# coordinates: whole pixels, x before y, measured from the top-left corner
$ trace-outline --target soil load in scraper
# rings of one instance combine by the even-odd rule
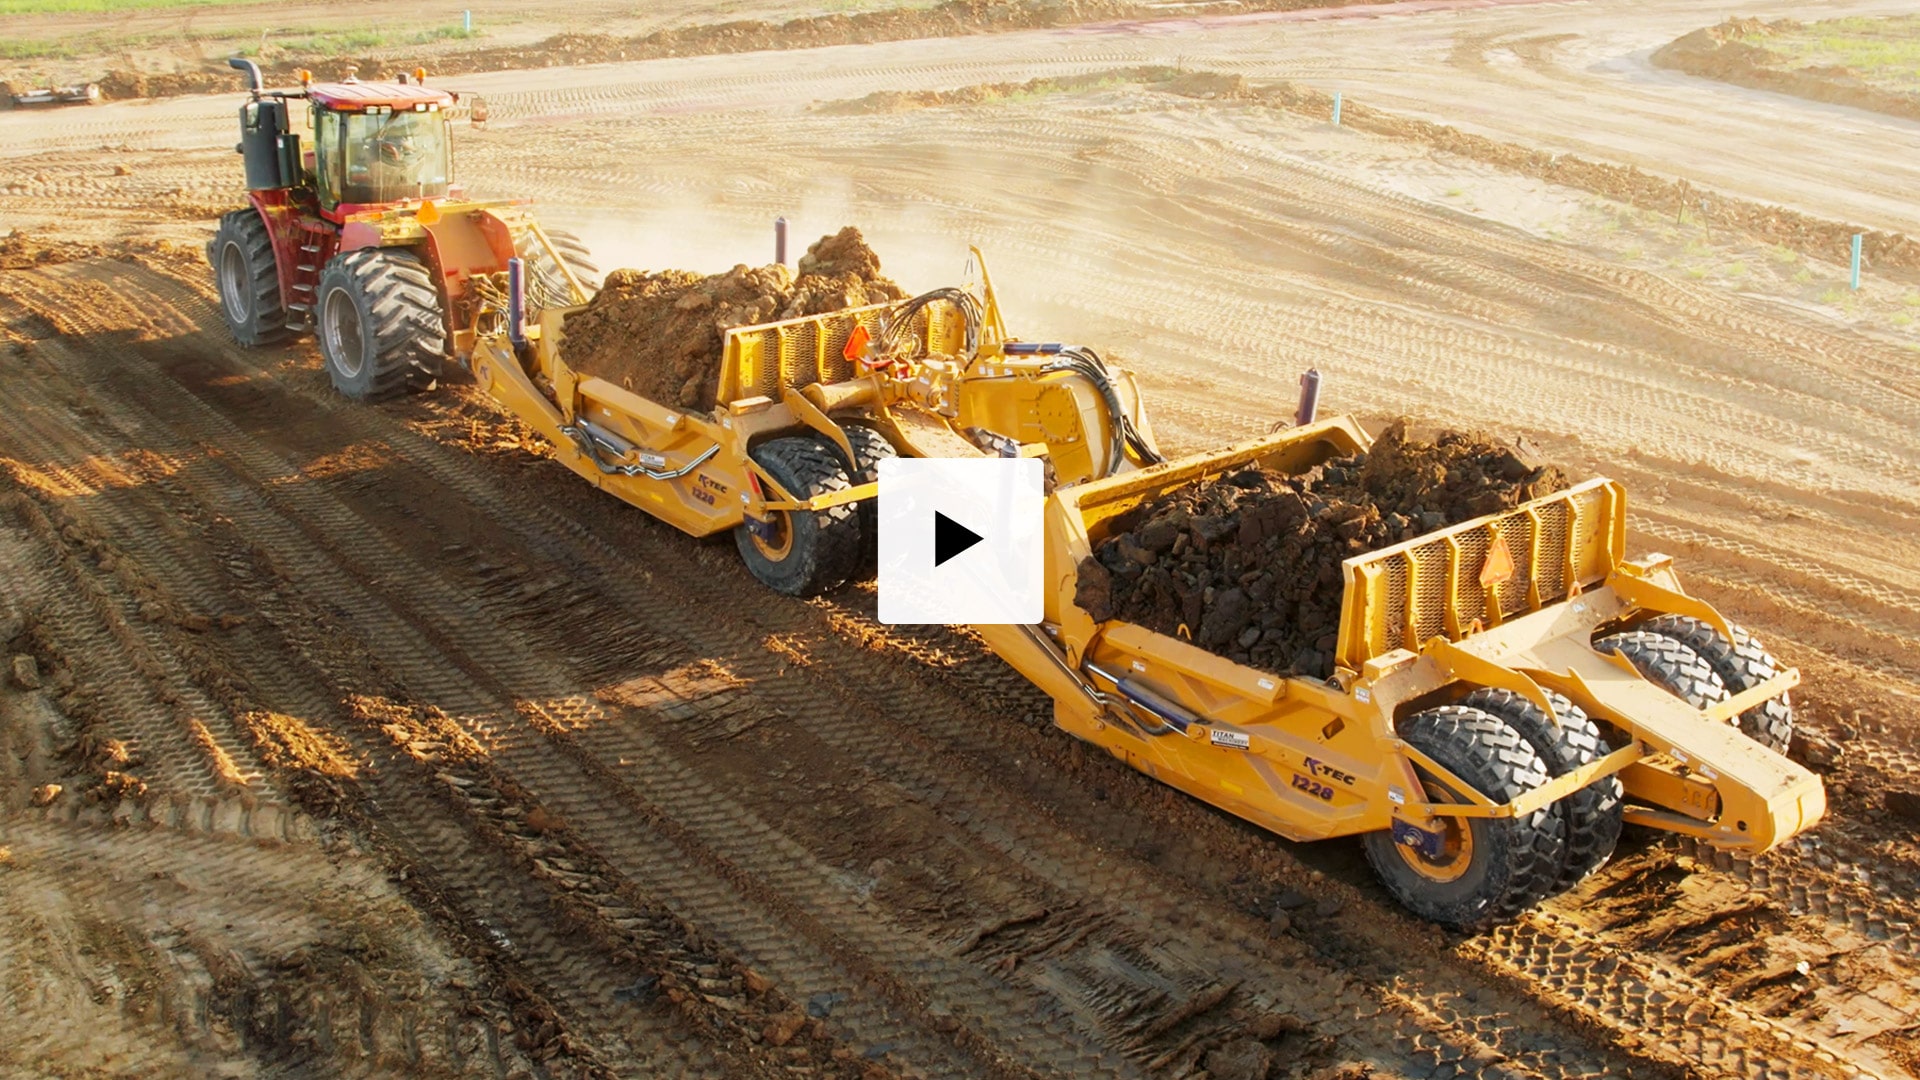
[[[1685,589],[1666,556],[1627,557],[1625,490],[1605,478],[1576,484],[1461,435],[1423,444],[1396,428],[1374,441],[1350,418],[1325,419],[1173,461],[1159,453],[1136,379],[1084,346],[1018,341],[1007,332],[979,251],[968,284],[901,299],[862,257],[842,289],[771,267],[715,276],[623,272],[595,298],[578,247],[546,235],[516,207],[463,203],[442,173],[445,96],[413,82],[263,93],[257,82],[242,119],[253,206],[225,218],[209,252],[237,338],[252,344],[319,324],[330,375],[344,393],[366,399],[426,384],[444,355],[469,370],[484,393],[551,442],[555,459],[600,488],[696,537],[731,532],[751,573],[784,594],[813,595],[874,571],[878,462],[890,457],[1037,456],[1046,466],[1044,620],[974,628],[996,653],[1055,700],[1055,724],[1149,775],[1290,839],[1359,836],[1381,881],[1411,911],[1454,927],[1483,927],[1573,886],[1607,859],[1625,823],[1677,832],[1729,850],[1764,852],[1817,823],[1826,807],[1820,780],[1785,757],[1796,671],[1781,669],[1749,634]],[[312,155],[284,127],[287,99],[305,97],[315,117]],[[330,329],[333,297],[354,305],[361,337]],[[385,150],[399,111],[412,111],[412,145]],[[632,319],[671,339],[621,342]],[[844,231],[813,252],[854,249]]]

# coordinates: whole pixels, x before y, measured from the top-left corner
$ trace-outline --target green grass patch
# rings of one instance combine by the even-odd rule
[[[1769,256],[1773,262],[1782,265],[1790,265],[1798,262],[1800,257],[1798,252],[1784,245],[1776,244],[1770,249]]]
[[[72,45],[68,41],[56,40],[32,41],[0,40],[0,60],[26,60],[67,58],[75,55]]]
[[[440,27],[411,33],[371,30],[294,32],[295,36],[288,36],[286,31],[270,32],[261,36],[267,45],[264,49],[258,42],[241,47],[236,51],[242,56],[254,56],[266,51],[324,55],[347,54],[380,49],[424,45],[447,40],[465,40],[481,36],[481,30],[467,31],[460,27]]]
[[[1920,91],[1920,14],[1881,18],[1850,17],[1814,22],[1752,40],[1797,67],[1835,66],[1849,68],[1869,83],[1894,90]]]

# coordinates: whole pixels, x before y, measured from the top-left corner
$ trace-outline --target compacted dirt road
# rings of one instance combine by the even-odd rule
[[[1751,863],[1641,836],[1581,888],[1506,928],[1461,939],[1407,917],[1371,882],[1353,844],[1291,845],[1206,809],[1046,729],[1046,702],[964,633],[879,626],[868,589],[797,602],[759,589],[726,544],[697,544],[575,481],[464,383],[371,409],[333,396],[310,343],[250,352],[230,343],[197,246],[238,199],[233,96],[0,116],[0,218],[24,233],[0,244],[0,559],[10,679],[0,698],[0,884],[0,1072],[35,1074],[1138,1076],[1903,1076],[1920,1069],[1920,847],[1894,793],[1919,789],[1920,406],[1911,336],[1611,254],[1529,222],[1565,196],[1249,102],[1117,86],[968,107],[856,113],[813,104],[1159,61],[1315,85],[1886,230],[1912,229],[1911,154],[1868,155],[1849,130],[1914,141],[1911,125],[1649,73],[1611,10],[1497,4],[1366,19],[1175,23],[462,78],[489,96],[494,121],[461,135],[460,168],[480,194],[531,194],[613,265],[717,270],[766,258],[766,221],[785,212],[807,237],[857,222],[909,290],[958,280],[968,242],[985,250],[1016,333],[1084,339],[1142,371],[1165,443],[1190,449],[1266,430],[1309,365],[1328,374],[1330,407],[1522,434],[1550,457],[1630,485],[1635,548],[1672,551],[1696,587],[1803,669],[1801,756],[1828,774],[1832,817],[1812,835]],[[1684,3],[1648,18],[1647,47],[1721,16]],[[1680,105],[1732,102],[1711,122]],[[1483,214],[1438,193],[1470,188]]]

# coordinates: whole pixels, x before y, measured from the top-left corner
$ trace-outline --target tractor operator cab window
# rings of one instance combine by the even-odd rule
[[[323,203],[330,206],[342,203],[371,204],[446,197],[451,173],[449,141],[443,114],[436,110],[394,110],[351,112],[324,111],[319,127]]]

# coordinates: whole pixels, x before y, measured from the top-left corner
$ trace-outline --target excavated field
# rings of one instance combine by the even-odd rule
[[[481,195],[534,195],[608,265],[716,271],[766,258],[775,214],[811,237],[854,221],[909,291],[957,282],[970,241],[985,250],[1015,334],[1083,340],[1140,370],[1163,445],[1188,450],[1266,431],[1310,365],[1328,377],[1322,408],[1516,436],[1576,477],[1605,472],[1631,491],[1630,548],[1673,553],[1689,583],[1802,669],[1799,755],[1827,778],[1831,816],[1811,835],[1752,860],[1634,833],[1609,867],[1515,924],[1463,938],[1408,918],[1372,881],[1353,843],[1291,844],[1223,816],[1048,729],[1045,700],[961,630],[880,626],[870,589],[796,602],[757,587],[727,543],[696,543],[578,481],[466,383],[374,408],[332,394],[310,341],[256,352],[230,343],[200,250],[213,215],[239,199],[230,95],[1,117],[0,270],[0,962],[0,1075],[632,1077],[1819,1077],[1920,1075],[1920,485],[1920,339],[1894,321],[1914,286],[1875,271],[1852,308],[1778,299],[1759,284],[1626,257],[1573,218],[1528,218],[1570,196],[1388,131],[1356,132],[1266,102],[1104,83],[1053,92],[1032,80],[1167,65],[1309,81],[1337,63],[1348,97],[1450,123],[1445,103],[1472,100],[1481,135],[1636,168],[1892,233],[1920,231],[1903,131],[1870,113],[1871,155],[1821,115],[1705,81],[1619,76],[1630,58],[1722,16],[1705,0],[1627,6],[1500,4],[1349,20],[1156,22],[1154,31],[1042,32],[473,77],[495,107],[487,131],[461,132],[460,168]],[[909,112],[812,108],[914,94]],[[933,98],[972,85],[1034,89]]]

